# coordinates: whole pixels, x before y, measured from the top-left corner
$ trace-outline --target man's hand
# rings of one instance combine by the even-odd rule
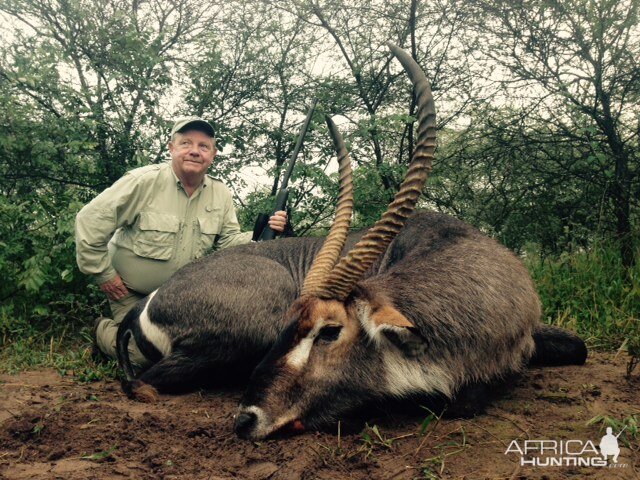
[[[287,221],[287,213],[284,211],[276,211],[270,218],[268,222],[269,227],[273,230],[279,234],[283,232],[285,228]]]
[[[121,299],[125,297],[129,292],[123,282],[120,276],[116,274],[116,277],[109,281],[105,282],[100,285],[100,289],[105,293],[110,300],[116,301]]]

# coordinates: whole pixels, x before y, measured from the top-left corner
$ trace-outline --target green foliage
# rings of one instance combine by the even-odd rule
[[[630,357],[629,361],[627,365],[627,377],[630,378],[638,364],[640,364],[640,322],[636,322],[635,328],[633,330],[631,334],[627,337],[626,341],[623,345],[626,349]]]
[[[4,372],[47,364],[89,380],[114,374],[106,367],[80,368],[89,342],[77,338],[107,306],[104,297],[75,266],[73,218],[81,206],[131,168],[163,160],[167,131],[175,115],[199,114],[215,125],[220,151],[212,172],[233,188],[242,205],[238,216],[245,230],[251,229],[257,213],[272,210],[273,179],[283,171],[311,97],[320,100],[291,181],[292,220],[299,235],[325,234],[333,217],[337,186],[332,146],[324,126],[323,114],[333,115],[343,132],[354,167],[355,229],[372,225],[386,208],[402,179],[415,143],[415,107],[408,82],[383,45],[390,39],[412,51],[434,86],[439,122],[437,161],[420,205],[450,212],[482,229],[516,251],[525,252],[542,297],[546,320],[576,329],[598,348],[625,347],[633,358],[640,358],[638,323],[638,267],[623,269],[619,253],[632,243],[639,216],[640,180],[637,130],[640,95],[636,60],[640,54],[637,7],[634,2],[587,1],[510,3],[506,2],[373,2],[366,0],[319,2],[173,1],[165,2],[4,0],[0,5],[5,21],[0,56],[0,277],[0,346]],[[487,72],[494,69],[506,81],[487,85]],[[253,185],[251,175],[263,177],[262,186]],[[559,62],[568,68],[549,68]]]
[[[377,425],[371,426],[367,424],[360,434],[362,445],[358,452],[364,454],[365,459],[381,450],[392,450],[395,443],[399,440],[414,436],[413,433],[392,437],[385,436]]]
[[[393,192],[387,190],[383,187],[379,170],[371,166],[364,166],[354,171],[354,217],[353,224],[354,228],[361,228],[370,226],[378,220],[389,204],[393,199]],[[397,172],[407,170],[402,166],[396,166],[394,168],[386,164],[381,170],[385,171],[387,175],[402,177]]]
[[[86,454],[79,457],[83,460],[86,460],[99,462],[104,461],[110,458],[117,449],[119,447],[116,445],[112,445],[109,449],[91,454]]]
[[[587,425],[599,425],[599,433],[605,432],[607,427],[611,427],[613,435],[620,435],[619,439],[627,448],[631,448],[631,440],[637,440],[640,436],[640,413],[634,413],[620,420],[606,415],[598,415],[590,419],[587,423]]]
[[[79,313],[69,310],[72,314],[67,317],[54,311],[44,311],[39,314],[33,313],[30,319],[22,312],[15,312],[11,307],[1,306],[0,311],[0,373],[14,373],[27,369],[47,367],[54,368],[62,375],[68,375],[80,382],[88,382],[117,377],[116,361],[104,362],[97,362],[90,357],[91,343],[89,328],[81,318],[73,317]],[[74,302],[76,307],[89,308],[79,303],[86,299],[79,295]],[[73,304],[67,306],[73,309]],[[34,311],[41,310],[35,307]]]
[[[612,205],[607,200],[611,186],[610,182],[597,179],[604,171],[613,174],[611,163],[605,166],[592,160],[592,156],[602,157],[607,154],[607,146],[603,141],[593,142],[592,130],[576,129],[586,137],[575,136],[568,142],[564,137],[566,133],[541,119],[523,119],[521,110],[505,108],[478,107],[473,113],[471,125],[466,129],[440,131],[439,160],[426,194],[427,198],[441,210],[451,212],[486,231],[514,250],[520,251],[527,242],[539,244],[543,254],[559,254],[577,245],[587,248],[594,240],[611,237],[617,229]],[[630,216],[639,214],[637,205],[630,208]]]
[[[587,250],[577,249],[571,253],[567,252],[555,257],[544,257],[530,247],[526,253],[526,261],[539,291],[543,306],[543,317],[546,322],[569,328],[577,332],[585,338],[591,346],[608,349],[618,348],[626,341],[627,345],[637,345],[640,335],[638,311],[640,313],[640,264],[629,270],[623,268],[618,246],[612,242],[601,242]]]

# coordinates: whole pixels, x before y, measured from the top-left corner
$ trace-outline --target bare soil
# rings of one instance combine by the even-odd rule
[[[522,446],[526,439],[569,440],[591,440],[597,448],[604,433],[602,423],[587,425],[591,418],[602,414],[619,420],[640,412],[640,375],[625,379],[625,356],[595,353],[584,367],[531,369],[487,409],[487,413],[476,418],[432,421],[420,434],[426,415],[408,416],[396,412],[370,421],[362,432],[346,434],[309,432],[296,436],[253,443],[236,438],[232,431],[233,417],[241,391],[208,391],[179,396],[163,396],[158,404],[138,404],[124,397],[117,382],[77,383],[50,370],[25,372],[15,376],[0,376],[0,479],[97,479],[118,478],[153,479],[379,479],[444,478],[541,479],[631,479],[640,478],[640,444],[624,431],[620,437],[621,452],[615,467],[543,467],[521,466],[518,453],[504,453],[514,439]]]

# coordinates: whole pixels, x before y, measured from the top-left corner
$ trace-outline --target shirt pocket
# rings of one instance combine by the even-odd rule
[[[138,230],[135,236],[133,247],[134,253],[142,257],[159,260],[169,260],[173,255],[180,224],[178,216],[153,212],[141,212],[139,217]]]
[[[199,244],[196,250],[196,257],[201,257],[214,245],[215,241],[221,230],[221,220],[216,216],[209,217],[198,217],[199,233]]]

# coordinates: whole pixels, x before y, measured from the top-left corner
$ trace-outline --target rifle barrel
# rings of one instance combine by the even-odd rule
[[[314,99],[311,104],[304,121],[299,132],[295,146],[290,158],[289,164],[281,185],[276,197],[274,209],[272,213],[276,211],[285,209],[288,196],[288,182],[293,170],[298,155],[303,143],[304,137],[308,129],[318,100]],[[273,240],[277,234],[268,226],[268,216],[261,213],[255,223],[253,239],[261,241]]]
[[[288,186],[288,182],[292,172],[295,165],[296,159],[302,146],[305,135],[308,128],[316,106],[319,99],[314,99],[311,104],[308,111],[305,119],[302,125],[299,133],[297,139],[293,152],[292,152],[287,170],[283,178],[282,184],[280,188],[285,190]]]

